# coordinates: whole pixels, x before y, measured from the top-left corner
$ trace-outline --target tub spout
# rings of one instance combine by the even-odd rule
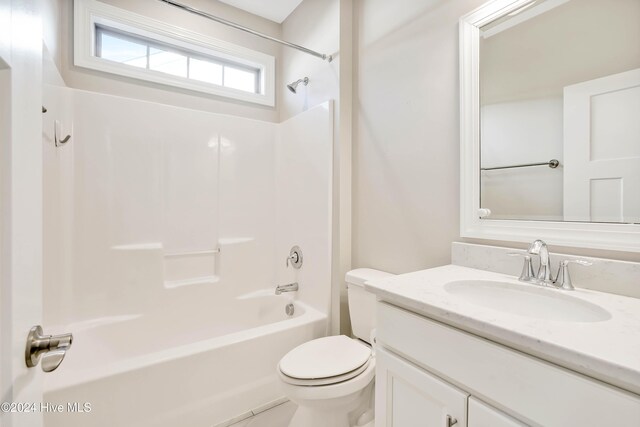
[[[283,285],[279,285],[276,287],[275,294],[278,295],[282,294],[284,292],[289,292],[298,291],[299,286],[297,282],[292,283]]]

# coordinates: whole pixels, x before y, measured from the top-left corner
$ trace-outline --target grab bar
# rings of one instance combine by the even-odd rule
[[[524,167],[541,166],[545,165],[553,169],[557,168],[561,163],[556,159],[551,159],[550,161],[546,162],[535,163],[504,166],[484,168],[481,168],[482,171],[498,170],[503,169],[520,168]]]

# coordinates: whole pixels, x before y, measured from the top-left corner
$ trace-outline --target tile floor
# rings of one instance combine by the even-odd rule
[[[263,412],[234,424],[233,424],[228,427],[286,427],[291,419],[296,409],[296,405],[290,401],[281,404]]]

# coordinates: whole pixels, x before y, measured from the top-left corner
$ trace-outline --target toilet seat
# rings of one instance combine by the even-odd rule
[[[307,405],[314,405],[310,402],[325,402],[330,401],[334,402],[338,399],[357,393],[365,389],[374,380],[376,363],[375,357],[372,357],[370,362],[365,370],[360,374],[348,380],[337,383],[320,386],[303,386],[291,384],[281,381],[280,385],[281,389],[288,398],[298,404],[302,401],[306,401]]]
[[[288,384],[306,386],[317,386],[330,385],[349,380],[359,375],[366,370],[371,362],[371,358],[360,367],[354,370],[344,374],[327,378],[311,379],[301,379],[290,377],[279,371],[280,379]]]
[[[304,343],[290,351],[281,359],[278,370],[282,380],[290,385],[317,386],[334,384],[352,379],[366,370],[371,360],[371,348],[354,339],[342,335],[320,338]]]

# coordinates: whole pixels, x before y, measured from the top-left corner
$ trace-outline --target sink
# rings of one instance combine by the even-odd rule
[[[612,317],[609,312],[594,304],[568,295],[564,291],[558,290],[541,288],[536,285],[518,284],[506,282],[479,280],[462,280],[450,282],[444,285],[445,291],[466,302],[498,311],[523,316],[548,320],[570,322],[596,322],[608,320]]]

